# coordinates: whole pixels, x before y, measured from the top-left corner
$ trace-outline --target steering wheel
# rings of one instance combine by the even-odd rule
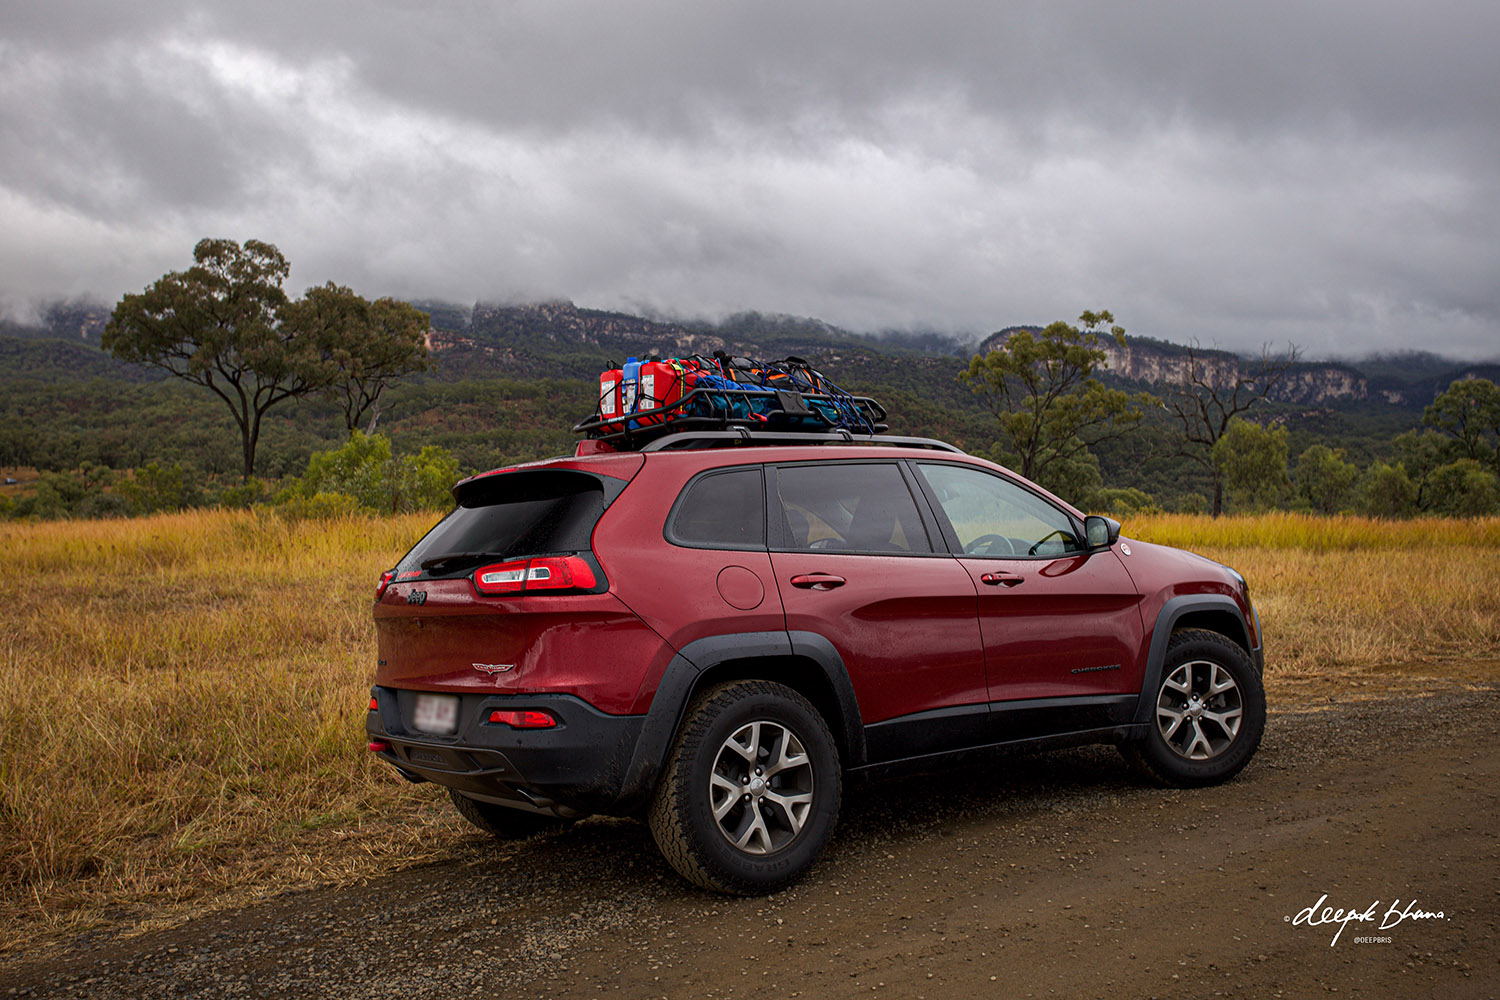
[[[1036,555],[1043,544],[1055,536],[1062,536],[1066,538],[1070,536],[1060,528],[1051,532],[1039,540],[1029,548],[1028,555]]]
[[[1008,537],[998,534],[984,534],[972,540],[964,546],[964,553],[973,555],[1016,554],[1014,545]],[[992,551],[997,543],[1003,543],[1005,547],[1005,552]]]

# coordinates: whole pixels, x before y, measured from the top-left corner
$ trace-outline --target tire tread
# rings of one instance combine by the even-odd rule
[[[650,830],[663,857],[683,878],[702,888],[730,895],[760,895],[768,890],[763,886],[708,867],[693,849],[685,773],[701,750],[716,719],[747,699],[770,696],[791,701],[808,713],[829,747],[835,748],[833,773],[818,778],[832,786],[828,791],[836,802],[842,791],[836,744],[821,714],[806,698],[786,686],[765,680],[737,680],[714,685],[697,696],[688,707],[679,734],[657,786],[647,817]]]

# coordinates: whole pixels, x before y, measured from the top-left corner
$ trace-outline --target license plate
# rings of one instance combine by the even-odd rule
[[[449,735],[456,732],[458,719],[459,697],[454,695],[418,694],[413,719],[414,728],[428,733]]]

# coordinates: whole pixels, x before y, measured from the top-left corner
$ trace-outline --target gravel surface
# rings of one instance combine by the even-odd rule
[[[84,935],[49,953],[17,956],[0,969],[0,995],[103,998],[280,996],[355,997],[1018,997],[1249,996],[1493,997],[1500,993],[1500,753],[1500,689],[1453,686],[1437,694],[1324,704],[1306,710],[1273,712],[1261,752],[1241,777],[1224,786],[1187,792],[1142,787],[1110,748],[968,759],[945,771],[851,783],[833,846],[808,880],[771,898],[731,900],[686,887],[661,861],[643,824],[598,818],[518,844],[455,840],[447,859],[362,886],[297,893],[141,936]],[[1369,922],[1317,926],[1293,919],[1326,894],[1325,906],[1373,913]],[[1444,914],[1378,927],[1398,899],[1398,908]]]

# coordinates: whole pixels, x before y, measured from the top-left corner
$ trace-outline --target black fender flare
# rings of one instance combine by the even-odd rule
[[[836,698],[842,719],[844,745],[850,749],[842,766],[849,768],[863,764],[866,756],[863,725],[853,687],[841,656],[827,639],[815,633],[771,631],[709,636],[687,644],[669,661],[649,707],[621,788],[621,805],[628,807],[644,806],[653,792],[687,707],[703,674],[719,664],[735,660],[803,657],[817,664]]]
[[[843,744],[847,749],[847,759],[842,764],[847,769],[861,766],[868,760],[862,717],[853,685],[841,656],[830,641],[817,633],[793,630],[789,635],[794,655],[812,660],[821,668],[837,701],[843,725]]]
[[[1255,649],[1250,645],[1250,633],[1246,626],[1241,609],[1231,597],[1220,594],[1198,594],[1173,597],[1166,601],[1158,614],[1143,674],[1141,691],[1133,721],[1137,725],[1149,724],[1152,720],[1152,708],[1160,684],[1167,648],[1177,621],[1187,614],[1202,611],[1229,612],[1239,624],[1243,634],[1237,639],[1246,647],[1253,662],[1258,662]]]

